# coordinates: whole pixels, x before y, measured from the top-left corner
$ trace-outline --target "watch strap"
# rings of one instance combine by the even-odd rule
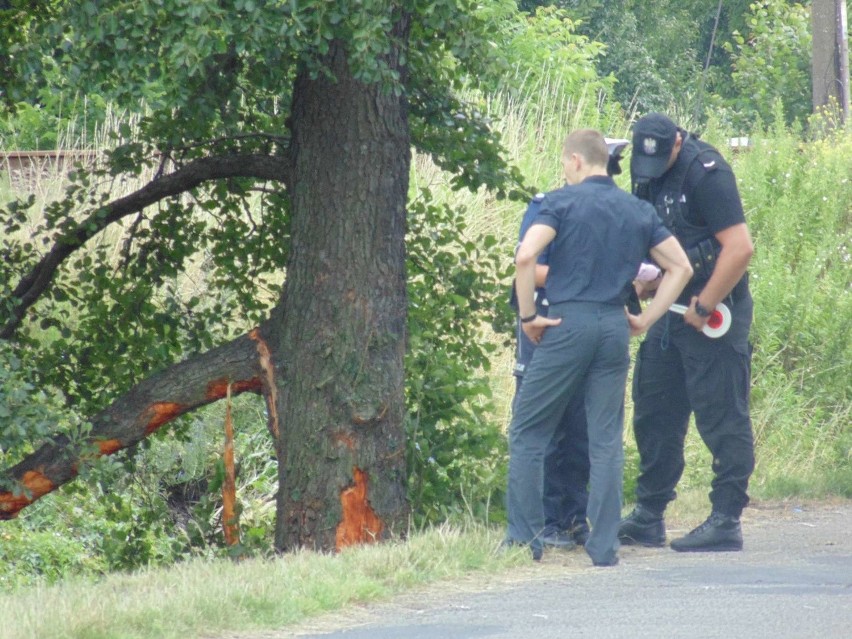
[[[710,316],[712,312],[711,310],[703,306],[697,299],[694,308],[697,315],[701,317],[705,318]]]

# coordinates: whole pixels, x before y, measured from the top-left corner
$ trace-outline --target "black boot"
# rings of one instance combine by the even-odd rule
[[[558,530],[550,527],[546,527],[539,538],[542,545],[545,547],[557,548],[563,550],[570,550],[574,548],[576,544],[571,535],[567,532]]]
[[[671,549],[681,552],[726,551],[742,551],[743,543],[740,522],[738,518],[713,511],[706,521],[685,536],[671,542]]]
[[[626,545],[639,545],[653,547],[661,547],[665,545],[666,534],[663,516],[648,509],[640,504],[637,504],[631,514],[621,520],[618,537],[621,542]]]
[[[589,537],[590,531],[589,525],[585,521],[581,521],[569,529],[569,533],[578,547],[579,546],[584,546]]]

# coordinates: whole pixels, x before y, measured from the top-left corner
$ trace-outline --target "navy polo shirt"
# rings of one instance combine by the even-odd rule
[[[591,176],[579,184],[566,186],[546,194],[534,223],[547,225],[557,232],[549,248],[549,271],[546,284],[550,304],[570,301],[593,302],[620,305],[626,304],[632,283],[641,263],[651,249],[671,236],[651,205],[618,188],[610,176]]]

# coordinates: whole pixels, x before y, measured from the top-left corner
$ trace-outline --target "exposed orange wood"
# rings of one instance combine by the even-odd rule
[[[261,380],[257,376],[247,380],[241,380],[230,382],[232,392],[237,394],[245,392],[253,392],[260,393],[262,390]],[[226,396],[229,383],[227,379],[224,378],[212,381],[207,385],[206,392],[206,398],[211,399],[221,399]]]
[[[98,440],[96,443],[97,446],[101,455],[109,455],[119,450],[124,446],[119,440],[115,439],[108,440]]]
[[[11,519],[17,516],[19,511],[33,502],[40,497],[55,489],[53,484],[43,473],[33,470],[29,470],[22,475],[21,482],[21,493],[5,492],[0,493],[0,519]],[[29,496],[25,493],[24,489],[29,492]]]
[[[263,383],[267,405],[267,410],[269,418],[268,423],[269,429],[277,441],[280,432],[279,425],[279,418],[277,412],[277,387],[275,381],[276,377],[270,349],[260,333],[259,329],[255,328],[248,334],[250,339],[257,343],[257,350],[259,357],[259,362],[265,377]]]
[[[238,518],[236,512],[236,496],[233,427],[231,411],[231,386],[227,385],[227,400],[225,416],[225,437],[223,458],[224,464],[224,478],[222,487],[223,503],[223,529],[226,545],[233,546],[239,544],[240,538]]]
[[[354,485],[346,488],[340,494],[342,509],[342,520],[336,529],[336,549],[338,550],[351,545],[376,542],[380,539],[384,524],[375,513],[370,505],[368,497],[368,474],[359,468],[353,467]]]
[[[172,402],[156,402],[151,405],[146,412],[146,416],[150,414],[151,416],[147,424],[145,431],[145,436],[149,435],[165,424],[172,420],[184,412],[187,407],[183,404]]]

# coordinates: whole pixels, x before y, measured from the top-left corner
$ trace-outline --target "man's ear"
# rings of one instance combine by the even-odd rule
[[[571,157],[575,170],[579,172],[582,167],[584,163],[584,158],[580,154],[576,153],[572,153]]]

